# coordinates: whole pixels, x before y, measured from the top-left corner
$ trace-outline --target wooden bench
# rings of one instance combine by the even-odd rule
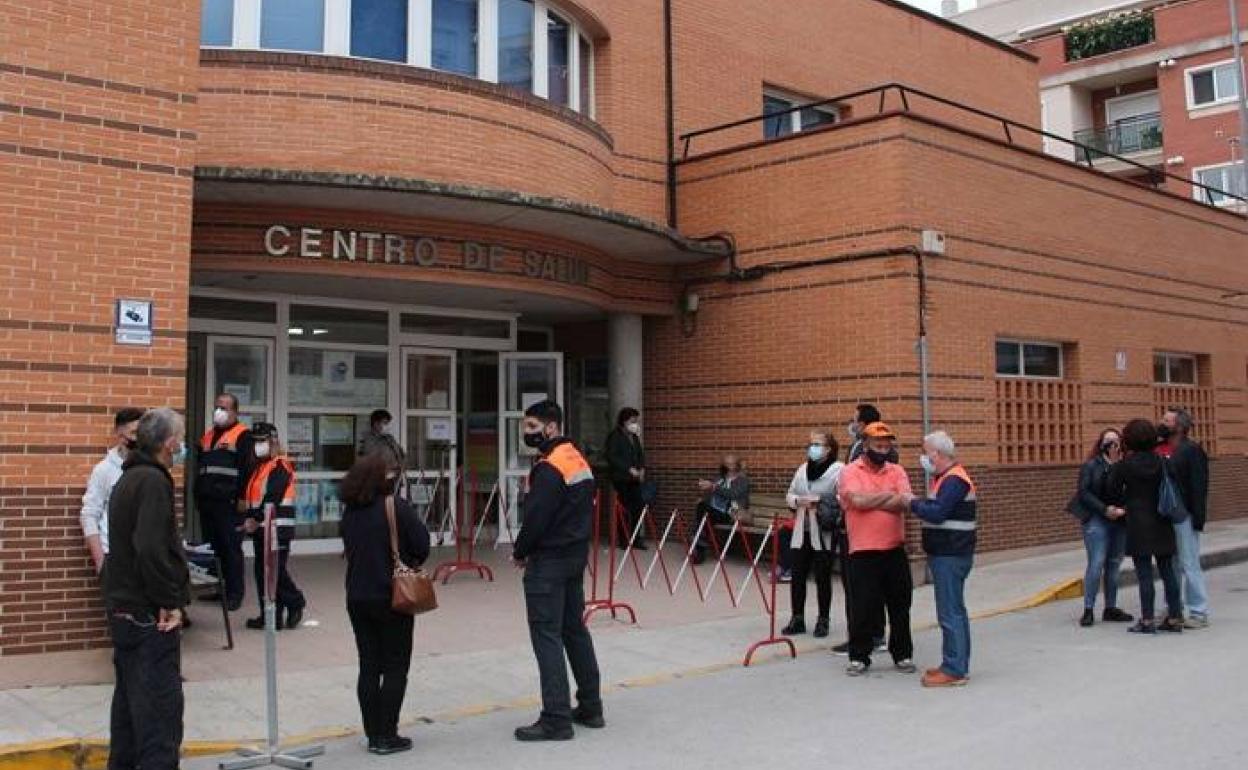
[[[738,522],[737,531],[739,537],[752,537],[761,543],[761,538],[777,517],[782,521],[793,519],[794,514],[788,507],[785,495],[763,494],[751,494],[751,505],[749,509],[738,510],[736,517]],[[732,524],[716,524],[717,536],[721,549],[725,538],[732,528]],[[776,537],[778,533],[772,532],[772,538]]]

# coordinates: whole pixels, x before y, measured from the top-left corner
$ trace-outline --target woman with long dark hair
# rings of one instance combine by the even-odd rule
[[[1137,633],[1154,633],[1158,630],[1182,632],[1183,620],[1180,588],[1174,560],[1177,548],[1174,528],[1159,512],[1160,489],[1164,472],[1163,460],[1154,453],[1158,437],[1155,428],[1149,420],[1137,419],[1127,423],[1122,433],[1126,457],[1111,468],[1108,482],[1111,497],[1122,501],[1121,507],[1114,505],[1110,515],[1125,515],[1127,534],[1127,553],[1132,556],[1137,573],[1141,606],[1141,619],[1127,630]],[[1154,620],[1155,586],[1154,560],[1163,583],[1168,615],[1159,626]]]
[[[1080,519],[1087,558],[1084,580],[1084,610],[1079,625],[1086,627],[1094,625],[1096,598],[1103,579],[1104,595],[1103,621],[1130,622],[1134,617],[1117,606],[1119,571],[1125,554],[1127,535],[1125,520],[1116,514],[1116,500],[1111,497],[1108,483],[1111,467],[1122,459],[1122,443],[1120,431],[1108,427],[1100,433],[1079,473],[1078,489],[1070,511]]]
[[[405,693],[412,651],[413,617],[391,609],[393,562],[386,501],[393,500],[399,556],[408,567],[417,567],[429,557],[429,533],[407,501],[393,495],[398,468],[387,462],[383,453],[373,453],[360,458],[341,481],[340,496],[346,507],[340,527],[347,562],[346,579],[347,607],[356,642],[359,659],[357,691],[369,753],[390,754],[411,749],[412,740],[398,735],[397,724]]]

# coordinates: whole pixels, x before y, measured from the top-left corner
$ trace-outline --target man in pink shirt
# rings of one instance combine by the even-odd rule
[[[904,496],[912,493],[907,473],[898,464],[887,462],[896,441],[895,433],[883,422],[874,422],[862,430],[866,450],[843,470],[839,481],[838,494],[845,517],[849,549],[847,564],[852,603],[848,676],[862,676],[870,668],[873,645],[872,629],[883,626],[882,614],[887,607],[889,632],[888,648],[898,671],[911,674],[917,669],[912,661],[913,649],[909,619],[913,586],[904,545]]]

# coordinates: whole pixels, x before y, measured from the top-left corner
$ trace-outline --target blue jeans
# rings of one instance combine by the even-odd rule
[[[970,620],[964,599],[964,587],[973,565],[973,556],[929,556],[928,565],[933,578],[935,598],[938,621],[942,631],[942,661],[941,670],[948,675],[961,678],[968,675],[971,650]]]
[[[1200,561],[1200,532],[1194,530],[1190,517],[1184,523],[1174,525],[1178,550],[1177,555],[1183,580],[1185,604],[1191,614],[1201,616],[1208,615],[1208,597],[1205,579]]]
[[[1107,609],[1117,606],[1118,583],[1121,563],[1124,557],[1126,545],[1126,527],[1095,515],[1082,526],[1085,547],[1088,559],[1084,579],[1084,609],[1093,609],[1103,576],[1105,605]]]

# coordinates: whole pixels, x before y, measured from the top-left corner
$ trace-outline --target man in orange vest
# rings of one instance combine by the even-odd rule
[[[562,408],[556,403],[546,399],[525,410],[523,442],[541,453],[530,474],[523,509],[523,522],[513,547],[513,561],[526,570],[523,579],[530,635],[540,674],[542,709],[538,722],[515,730],[515,737],[522,741],[568,740],[574,737],[573,723],[592,728],[604,727],[599,670],[591,636],[583,621],[584,603],[583,574],[587,564],[594,513],[595,481],[587,461],[570,440],[562,435]],[[567,674],[569,664],[576,681],[578,707],[572,709]]]
[[[244,531],[251,535],[255,554],[254,570],[258,600],[261,605],[260,616],[246,620],[247,628],[264,629],[263,601],[265,574],[265,508],[269,503],[273,506],[277,551],[274,566],[277,571],[276,592],[276,608],[277,628],[296,629],[301,622],[306,601],[303,594],[290,576],[287,565],[296,522],[295,505],[296,481],[294,467],[282,454],[276,425],[260,421],[252,427],[253,450],[257,463],[250,475],[244,498],[247,510],[243,525]]]
[[[240,607],[244,596],[244,559],[242,549],[242,512],[241,501],[254,455],[247,427],[238,421],[238,399],[229,393],[216,397],[212,418],[212,426],[203,435],[197,448],[197,475],[194,487],[195,498],[204,533],[221,563],[226,605],[232,612]]]

